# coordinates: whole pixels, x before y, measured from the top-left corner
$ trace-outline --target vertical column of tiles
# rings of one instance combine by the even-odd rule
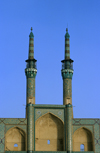
[[[69,103],[72,104],[72,80],[67,78],[63,80],[63,95],[64,103],[65,105]]]
[[[27,78],[27,104],[30,103],[35,104],[35,78]]]
[[[33,59],[34,57],[34,39],[32,38],[30,38],[29,43],[29,59]]]
[[[67,145],[66,143],[67,149],[66,147],[67,153],[71,153],[72,151],[72,106],[73,105],[69,104],[67,105],[66,106],[66,124],[67,138]]]
[[[4,151],[4,147],[5,137],[4,133],[5,125],[1,120],[0,129],[0,153],[3,153]]]
[[[69,42],[69,38],[65,38],[65,59],[70,59],[70,47]]]
[[[94,125],[94,137],[95,151],[96,153],[99,152],[100,152],[100,139],[99,134],[100,136],[99,131],[99,125],[97,121]]]
[[[34,108],[32,104],[28,104],[27,107],[27,147],[28,153],[31,153],[34,149]]]

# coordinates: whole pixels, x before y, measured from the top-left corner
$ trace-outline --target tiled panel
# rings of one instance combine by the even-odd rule
[[[78,118],[80,119],[73,119],[73,125],[77,125],[88,124],[92,124],[92,126],[95,122],[95,119],[84,119]],[[99,120],[98,119],[98,121],[99,121]]]
[[[27,151],[5,151],[5,153],[27,153]],[[1,153],[1,152],[0,151],[0,153]],[[3,153],[4,153],[4,152],[3,151]]]
[[[25,125],[20,125],[16,124],[18,125],[14,124],[16,125],[6,125],[5,132],[6,133],[10,128],[17,127],[22,128],[20,129],[24,130],[24,132],[27,132],[27,126]]]
[[[94,147],[95,153],[100,153],[100,119],[83,119],[79,118],[81,119],[73,119],[73,135],[74,133],[78,128],[85,127],[90,130],[93,134],[94,142],[93,140],[94,144]]]
[[[0,118],[0,123],[4,122],[2,123],[6,124],[27,124],[27,119],[25,118]]]
[[[40,117],[45,114],[47,113],[51,113],[57,116],[64,122],[64,109],[42,109],[44,108],[40,109],[36,108],[35,111],[35,121]]]
[[[27,78],[27,97],[35,97],[35,78]]]
[[[5,134],[5,125],[2,121],[0,124],[0,153],[4,151],[4,147],[5,139],[4,132]]]
[[[93,125],[88,125],[90,126],[86,125],[73,125],[73,135],[74,133],[77,129],[78,129],[82,127],[84,127],[88,129],[92,132],[93,132]]]
[[[64,97],[68,97],[68,98],[72,97],[72,80],[70,79],[64,79],[63,82],[63,93],[64,91],[63,95],[64,93]]]

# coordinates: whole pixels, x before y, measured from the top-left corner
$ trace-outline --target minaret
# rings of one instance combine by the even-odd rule
[[[64,125],[65,129],[64,127],[65,131],[65,140],[64,138],[65,144],[65,151],[67,151],[67,153],[71,153],[73,149],[72,142],[72,84],[73,68],[73,61],[74,60],[70,59],[70,46],[69,41],[70,35],[69,37],[68,29],[66,29],[65,40],[65,59],[61,61],[62,63],[62,68],[61,73],[62,71],[63,85],[63,105],[65,105],[65,120]]]
[[[34,140],[35,141],[34,125],[35,120],[34,116],[34,112],[35,96],[35,79],[37,71],[36,66],[36,60],[34,58],[34,36],[32,32],[32,27],[31,30],[29,37],[29,52],[28,59],[26,61],[27,63],[25,71],[26,76],[27,80],[27,90],[26,105],[27,106],[26,109],[27,125],[27,149],[28,153],[33,153],[31,152],[35,150]]]
[[[70,46],[69,41],[70,35],[69,37],[68,29],[66,29],[65,40],[65,59],[61,61],[62,63],[62,68],[61,73],[62,71],[63,85],[63,105],[70,104],[72,104],[72,83],[73,69],[73,61],[74,60],[70,59]]]
[[[27,104],[32,103],[30,104],[35,104],[35,77],[37,72],[36,65],[36,61],[38,61],[34,59],[34,36],[32,32],[32,27],[31,30],[29,37],[29,52],[28,59],[26,61],[27,64],[26,65],[25,73],[27,78],[27,103],[26,101]]]

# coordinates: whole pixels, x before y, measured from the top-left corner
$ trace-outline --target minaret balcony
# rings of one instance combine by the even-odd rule
[[[64,69],[68,69],[73,70],[73,60],[69,59],[65,60],[60,61],[62,62],[62,71]]]
[[[26,61],[26,68],[32,68],[37,69],[37,65],[36,61],[38,60],[33,59],[29,59],[27,60]]]

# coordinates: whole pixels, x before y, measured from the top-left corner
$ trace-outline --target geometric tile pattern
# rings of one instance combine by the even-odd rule
[[[65,118],[66,122],[65,120],[66,124],[66,128],[64,129],[68,132],[65,132],[66,134],[67,141],[65,138],[66,143],[65,141],[66,145],[65,147],[67,148],[64,150],[72,150],[70,151],[74,150],[71,148],[73,148],[72,143],[72,105],[67,105],[65,113],[66,115],[66,120]]]
[[[29,98],[35,97],[35,79],[33,78],[27,78],[27,97],[31,97]]]
[[[63,93],[64,97],[70,98],[71,96],[72,98],[72,80],[70,79],[64,79],[63,82]]]
[[[77,129],[78,129],[82,127],[85,127],[90,130],[93,134],[94,141],[95,153],[100,153],[100,119],[83,119],[79,118],[77,119],[73,119],[73,135],[74,133]]]
[[[25,118],[0,118],[0,153],[4,153],[5,141],[5,135],[6,133],[10,128],[15,127],[15,126],[20,128],[23,129],[23,132],[24,130],[26,134],[27,130],[27,125],[26,127],[27,123],[27,119]]]
[[[75,117],[72,121],[73,129],[73,135],[74,133],[74,132],[78,129],[82,127],[86,127],[88,129],[92,132],[94,136],[94,140],[95,148],[95,153],[99,153],[100,153],[100,119],[83,119],[79,118],[75,119]],[[23,132],[24,130],[26,134],[27,132],[27,119],[25,118],[0,118],[0,153],[4,153],[4,149],[5,139],[5,134],[10,128],[14,127],[18,127],[22,129],[23,129]],[[65,109],[64,107],[60,108],[59,107],[51,108],[46,107],[48,108],[35,107],[37,108],[33,107],[35,108],[35,121],[41,116],[49,112],[50,112],[61,119],[64,123],[64,109]],[[5,152],[6,153],[16,153],[18,152],[12,151],[14,152],[8,151]],[[21,151],[19,153],[28,153],[25,151]],[[37,151],[36,153],[42,153],[42,150],[41,152]],[[64,153],[65,151],[63,152],[58,152],[60,153]],[[76,153],[78,152],[74,152],[72,153]],[[91,152],[89,152],[86,153],[90,153]],[[91,153],[93,153],[94,153],[94,152],[92,152]],[[35,153],[35,151],[33,152]],[[52,151],[51,153],[53,153]],[[78,153],[80,153],[79,151]]]
[[[23,151],[6,151],[4,152],[6,153],[29,153],[31,152]],[[70,153],[94,153],[94,152],[95,151],[86,151],[88,152],[82,151],[80,151],[76,152],[78,151],[74,151]],[[55,151],[49,151],[49,153],[66,153],[66,151],[57,151],[59,152]],[[46,153],[46,151],[33,151],[30,153]],[[95,153],[100,153],[100,152],[95,152]],[[1,152],[0,153],[5,153],[3,152]]]
[[[34,107],[31,106],[31,104],[28,104],[27,109],[27,115],[28,119],[27,126],[27,136],[28,140],[27,145],[27,150],[30,151],[28,150],[33,150],[34,148],[33,144],[34,146],[34,126],[35,128],[34,123]]]
[[[45,114],[47,113],[51,113],[58,117],[64,122],[64,109],[51,109],[53,108],[49,109],[45,108],[47,109],[40,108],[42,109],[38,108],[35,108],[35,121],[40,117]]]
[[[4,150],[5,137],[4,132],[5,134],[5,126],[3,122],[1,122],[0,125],[0,141],[1,139],[0,148],[0,152],[3,152]]]

